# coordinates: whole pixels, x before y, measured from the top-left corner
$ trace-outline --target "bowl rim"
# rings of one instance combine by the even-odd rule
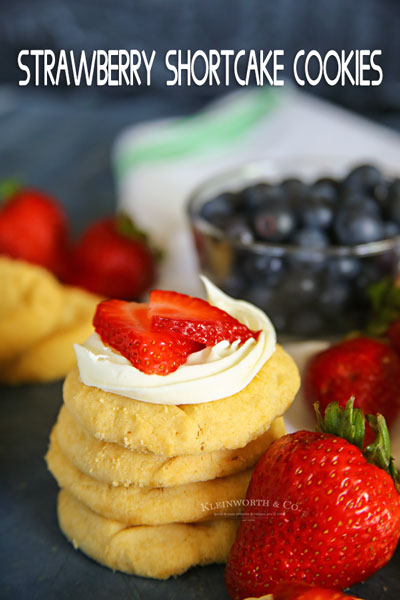
[[[293,160],[310,165],[322,162],[320,157],[304,157],[300,159],[287,157],[280,159],[264,159],[247,162],[235,167],[223,170],[217,174],[209,177],[194,187],[187,199],[186,207],[192,227],[209,236],[221,242],[226,242],[234,249],[252,251],[259,254],[268,253],[275,256],[292,255],[306,255],[310,253],[336,257],[349,256],[361,257],[377,255],[396,248],[400,246],[400,234],[390,238],[354,245],[331,245],[323,248],[309,247],[304,247],[293,244],[275,243],[261,241],[245,242],[229,237],[220,229],[201,216],[196,204],[199,200],[200,195],[204,194],[208,188],[225,182],[229,183],[229,179],[236,179],[243,175],[243,186],[258,172],[262,174],[261,167],[268,164],[279,168],[279,165],[287,165]],[[324,172],[323,176],[329,177],[329,173]],[[269,182],[266,175],[264,181]],[[324,157],[327,162],[330,157]],[[324,167],[330,167],[324,163]],[[203,203],[212,198],[208,198]]]

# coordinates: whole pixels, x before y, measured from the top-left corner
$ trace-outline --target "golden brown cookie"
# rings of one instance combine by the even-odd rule
[[[100,482],[82,473],[65,458],[60,449],[53,433],[51,437],[51,443],[46,458],[49,469],[57,481],[60,487],[65,489],[95,512],[107,518],[117,520],[129,525],[158,525],[176,522],[194,522],[213,519],[222,514],[238,514],[241,509],[240,501],[244,499],[252,473],[252,469],[228,477],[166,488],[158,488],[131,486],[114,486]]]
[[[74,343],[83,343],[93,332],[92,320],[95,310],[100,298],[83,290],[73,287],[60,285],[62,300],[62,308],[51,332],[28,347],[12,360],[0,365],[0,381],[8,383],[16,383],[57,380],[64,377],[76,363],[76,359],[73,346]]]
[[[100,481],[115,485],[135,485],[155,487],[167,487],[208,480],[234,474],[252,467],[272,442],[286,433],[282,417],[276,419],[267,432],[240,449],[214,451],[214,452],[168,458],[153,454],[132,451],[116,444],[97,440],[79,423],[64,404],[60,411],[55,431],[56,438],[61,450],[71,463],[84,473]]]
[[[74,368],[67,377],[64,386],[64,401],[83,426],[98,439],[119,444],[133,450],[148,451],[168,457],[242,447],[268,430],[274,420],[285,412],[291,403],[299,387],[299,376],[294,360],[278,345],[275,351],[249,385],[235,395],[208,403],[176,406],[145,403],[84,385],[80,379],[78,369]]]
[[[63,304],[62,289],[55,277],[45,269],[35,265],[1,256],[0,262],[0,364],[8,362],[48,335],[54,330],[62,312]]]
[[[130,527],[119,522],[101,517],[65,491],[60,490],[58,502],[58,518],[61,529],[74,546],[98,562],[113,569],[145,577],[164,579],[181,574],[192,566],[226,562],[235,537],[239,519],[223,519],[195,524],[175,524],[156,526],[144,526]]]

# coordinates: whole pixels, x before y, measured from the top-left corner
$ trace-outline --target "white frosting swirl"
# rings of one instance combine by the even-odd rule
[[[231,344],[227,341],[223,341],[213,346],[189,355],[188,360],[175,371],[165,376],[146,374],[137,369],[124,357],[104,344],[95,332],[83,345],[76,344],[75,348],[81,380],[84,384],[140,401],[159,404],[178,405],[204,403],[230,396],[245,388],[273,353],[276,345],[276,334],[272,324],[264,312],[247,302],[230,298],[204,277],[202,278],[209,302],[228,313],[255,331],[262,330],[257,339],[251,338],[241,345],[239,339]]]

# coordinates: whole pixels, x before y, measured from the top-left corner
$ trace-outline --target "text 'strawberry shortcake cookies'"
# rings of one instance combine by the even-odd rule
[[[140,576],[162,579],[180,575],[192,566],[226,562],[237,531],[239,519],[223,518],[212,521],[192,524],[176,523],[152,527],[147,526],[129,527],[122,523],[104,518],[92,511],[62,489],[59,494],[58,513],[60,526],[66,537],[73,541],[74,546],[100,563],[113,569]]]
[[[236,530],[235,515],[243,509],[247,487],[255,463],[268,446],[285,432],[281,417],[292,402],[299,385],[298,373],[293,361],[276,342],[274,329],[264,312],[245,302],[231,299],[204,279],[209,302],[173,292],[152,291],[149,305],[112,300],[99,304],[94,317],[95,333],[83,345],[75,345],[78,367],[71,371],[64,384],[64,405],[52,433],[47,462],[60,486],[59,521],[66,536],[91,557],[113,568],[145,576],[164,578],[181,573],[192,565],[225,561]],[[171,544],[165,557],[165,544],[170,534]]]
[[[286,433],[282,418],[277,418],[265,433],[242,448],[222,450],[194,455],[183,455],[170,458],[148,452],[135,452],[117,444],[105,442],[96,439],[84,428],[64,405],[60,411],[57,423],[54,429],[55,437],[64,456],[83,473],[105,483],[128,486],[132,484],[155,487],[169,487],[229,476],[252,467],[273,441]]]
[[[92,318],[100,298],[80,289],[60,284],[52,274],[42,267],[5,257],[0,257],[0,287],[2,291],[0,299],[0,381],[6,383],[18,383],[55,380],[64,377],[76,362],[73,344],[85,340],[93,331]]]

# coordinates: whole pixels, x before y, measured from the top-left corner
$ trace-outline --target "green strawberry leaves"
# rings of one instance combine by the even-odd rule
[[[329,433],[345,439],[359,448],[368,462],[381,468],[387,472],[393,479],[396,488],[400,495],[400,476],[394,464],[394,460],[391,455],[391,446],[389,434],[385,419],[381,414],[364,416],[364,413],[362,409],[354,407],[354,396],[347,401],[345,408],[340,407],[338,402],[332,402],[327,406],[323,418],[320,412],[318,403],[313,404],[315,411],[318,425],[317,430],[324,433]],[[363,450],[365,430],[365,417],[376,435],[375,440]]]
[[[340,407],[337,401],[331,402],[327,407],[323,418],[321,415],[318,402],[314,404],[318,425],[319,431],[336,435],[355,445],[362,450],[363,446],[365,431],[365,421],[364,414],[362,410],[354,407],[355,398],[352,396],[348,401],[345,408]]]
[[[400,476],[395,466],[393,457],[391,455],[391,447],[390,438],[385,419],[382,414],[368,415],[366,417],[369,424],[372,428],[376,435],[375,441],[366,447],[363,453],[367,460],[385,470],[392,478],[395,484],[396,489],[400,494]]]
[[[152,246],[150,243],[148,235],[136,225],[132,219],[127,214],[119,213],[115,220],[115,231],[122,236],[141,242],[149,248],[155,260],[159,261],[163,259],[164,255],[163,251],[159,248]]]
[[[390,324],[394,321],[400,318],[400,281],[387,277],[369,286],[368,291],[368,295],[371,306],[370,314],[365,333],[373,337],[377,337],[384,336],[387,331]]]
[[[0,205],[8,201],[8,199],[18,192],[23,188],[22,182],[16,179],[6,179],[0,181]]]

